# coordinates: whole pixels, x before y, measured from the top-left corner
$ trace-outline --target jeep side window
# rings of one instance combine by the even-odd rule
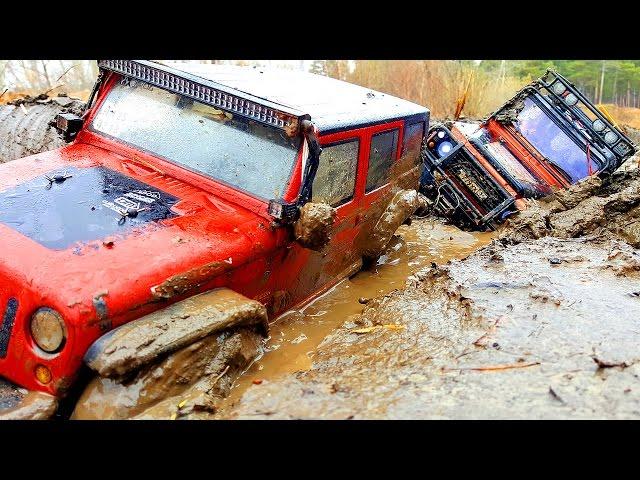
[[[343,204],[353,198],[354,192],[359,150],[359,139],[354,139],[346,142],[325,146],[323,148],[315,178],[312,187],[312,202],[318,202],[327,203],[334,207]]]
[[[420,157],[422,142],[424,134],[424,123],[422,122],[421,122],[406,126],[404,133],[403,148],[402,158],[403,157],[406,168],[411,168],[420,164]]]
[[[399,130],[395,129],[390,131],[374,134],[371,139],[371,147],[370,151],[366,187],[366,192],[369,192],[389,182],[389,172],[395,158],[397,149]]]

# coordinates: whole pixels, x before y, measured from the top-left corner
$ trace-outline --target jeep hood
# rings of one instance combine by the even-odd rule
[[[266,250],[276,247],[275,236],[266,218],[198,188],[139,165],[118,154],[88,144],[74,144],[61,149],[32,156],[0,166],[0,289],[19,287],[33,290],[43,304],[61,308],[84,304],[96,297],[106,297],[112,315],[130,309],[131,305],[149,303],[152,289],[176,276],[202,267],[220,273],[248,262]],[[156,297],[168,298],[177,293],[159,287]]]

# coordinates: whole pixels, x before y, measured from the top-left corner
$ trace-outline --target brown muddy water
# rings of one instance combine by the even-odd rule
[[[270,327],[270,337],[266,345],[264,355],[255,361],[252,365],[235,383],[228,398],[221,405],[220,414],[224,415],[225,410],[233,407],[251,385],[276,380],[291,373],[308,370],[313,362],[316,347],[333,331],[345,322],[360,315],[365,306],[362,302],[403,288],[408,277],[417,271],[434,263],[443,264],[450,260],[463,258],[490,242],[493,237],[493,233],[475,232],[466,232],[432,219],[415,219],[410,226],[404,225],[399,228],[391,244],[374,269],[357,272],[353,277],[344,280],[326,293],[301,309],[290,311],[279,317]]]

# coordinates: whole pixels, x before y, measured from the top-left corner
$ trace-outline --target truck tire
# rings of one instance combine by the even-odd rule
[[[15,102],[14,104],[0,105],[0,164],[16,159],[61,147],[66,144],[51,124],[58,113],[68,112],[79,113],[83,107],[83,102],[65,97],[55,97],[57,98],[43,101],[47,103]]]

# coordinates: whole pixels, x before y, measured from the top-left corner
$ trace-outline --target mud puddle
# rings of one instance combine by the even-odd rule
[[[387,251],[379,260],[375,270],[361,271],[354,276],[341,282],[325,294],[299,310],[289,311],[276,320],[270,327],[270,336],[263,354],[234,385],[228,398],[224,401],[219,413],[223,415],[237,403],[247,389],[255,384],[268,383],[292,373],[309,370],[314,359],[316,348],[326,337],[346,321],[357,318],[365,308],[365,304],[361,303],[404,287],[407,277],[432,263],[443,264],[450,260],[463,258],[490,242],[494,234],[475,232],[469,233],[431,219],[415,219],[410,226],[401,226]]]

